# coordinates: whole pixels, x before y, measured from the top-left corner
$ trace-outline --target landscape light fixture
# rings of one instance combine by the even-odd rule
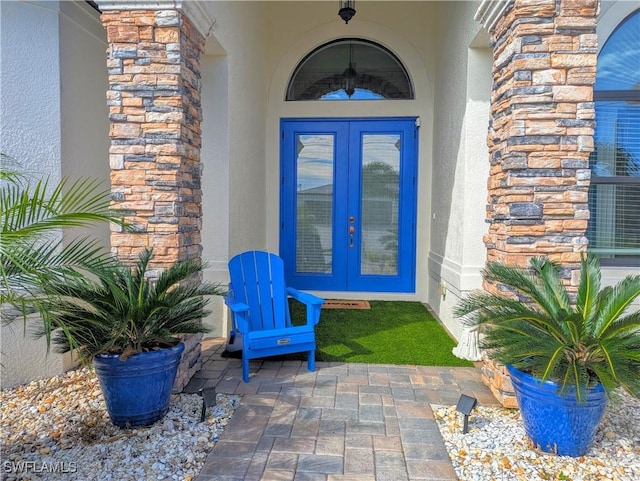
[[[477,399],[463,394],[460,397],[460,398],[456,407],[456,411],[462,413],[464,417],[463,434],[466,434],[468,431],[468,419],[471,412],[477,403]]]
[[[340,0],[339,2],[340,8],[338,14],[345,22],[347,24],[356,13],[355,6],[355,0]]]
[[[208,408],[216,405],[216,392],[214,387],[207,387],[209,388],[204,388],[199,391],[199,393],[203,400],[201,415],[201,419],[200,422],[203,422],[205,420],[207,407]]]

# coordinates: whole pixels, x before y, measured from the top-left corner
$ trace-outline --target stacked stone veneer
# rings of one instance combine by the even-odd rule
[[[565,266],[564,279],[570,289],[575,290],[579,280],[579,260],[587,245],[585,234],[589,217],[588,192],[590,178],[589,155],[593,148],[594,118],[593,90],[597,52],[596,21],[599,5],[597,0],[516,0],[508,8],[492,30],[493,60],[493,83],[488,141],[490,156],[487,217],[489,229],[484,239],[487,250],[487,260],[526,266],[531,256],[545,255]],[[506,405],[514,405],[513,392],[502,368],[490,362],[484,364],[484,379],[499,400]],[[485,283],[485,290],[494,291],[501,288]]]
[[[201,207],[200,156],[201,140],[200,61],[204,46],[204,38],[179,10],[138,10],[104,11],[101,18],[107,33],[108,44],[107,59],[109,87],[107,93],[110,121],[110,152],[112,207],[124,213],[124,218],[133,228],[133,232],[114,230],[111,235],[112,250],[122,261],[134,261],[142,249],[149,247],[155,249],[151,268],[160,269],[184,258],[201,258]],[[187,345],[176,383],[179,391],[199,367],[200,343],[201,336],[195,336]]]

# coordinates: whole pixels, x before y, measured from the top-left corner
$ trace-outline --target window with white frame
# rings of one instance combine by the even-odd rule
[[[609,37],[602,48],[598,57],[594,96],[596,116],[595,147],[590,159],[591,183],[589,194],[590,221],[588,226],[589,250],[600,257],[603,264],[634,266],[640,266],[640,8],[623,20]]]

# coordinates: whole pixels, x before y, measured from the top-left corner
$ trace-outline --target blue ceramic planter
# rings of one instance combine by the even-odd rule
[[[162,418],[167,413],[172,389],[175,379],[178,367],[185,346],[182,342],[173,347],[133,355],[124,361],[120,361],[118,355],[100,355],[95,357],[93,362],[105,400],[109,416],[113,424],[122,427],[149,425]]]
[[[530,439],[543,451],[565,456],[582,456],[587,452],[594,439],[595,434],[607,404],[607,396],[602,386],[598,385],[588,392],[586,402],[577,402],[574,389],[565,395],[557,394],[558,383],[549,381],[542,383],[538,379],[511,366],[507,366],[514,387],[517,400],[520,407],[525,430]]]

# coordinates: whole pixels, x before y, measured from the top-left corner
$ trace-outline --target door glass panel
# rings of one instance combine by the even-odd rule
[[[362,142],[361,229],[361,247],[360,267],[362,275],[394,275],[398,273],[398,243],[400,144],[401,140],[399,134],[365,134],[362,138]]]
[[[296,141],[297,152],[296,159],[296,195],[297,209],[296,232],[296,272],[301,273],[331,273],[332,264],[333,214],[334,152],[335,139],[333,135],[298,134]]]

